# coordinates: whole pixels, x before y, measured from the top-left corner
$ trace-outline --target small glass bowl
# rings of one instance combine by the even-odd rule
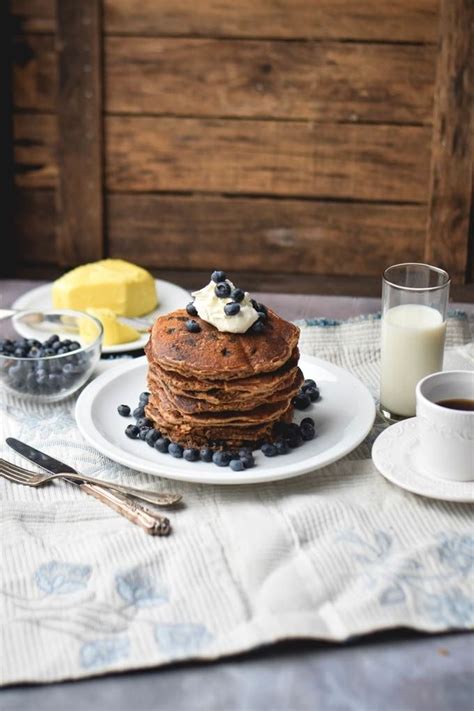
[[[40,402],[55,402],[66,398],[74,393],[86,383],[100,359],[103,336],[103,327],[99,320],[88,314],[77,311],[61,309],[52,309],[39,312],[31,311],[16,312],[8,319],[3,319],[0,323],[0,339],[19,342],[16,348],[27,347],[27,341],[38,341],[42,343],[55,333],[61,341],[70,340],[72,346],[77,343],[81,346],[67,352],[54,355],[21,357],[13,354],[0,354],[0,384],[5,390],[15,396]],[[82,327],[82,337],[79,332],[79,323]]]

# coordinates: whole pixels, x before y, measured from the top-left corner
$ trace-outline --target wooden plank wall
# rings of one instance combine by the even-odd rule
[[[206,269],[214,264],[232,270],[273,275],[378,276],[387,265],[399,261],[422,261],[427,247],[426,234],[438,27],[438,0],[320,0],[310,3],[304,0],[200,0],[199,7],[187,0],[102,0],[102,53],[93,66],[102,61],[104,200],[105,233],[97,237],[97,211],[93,228],[80,226],[89,246],[78,246],[78,231],[66,238],[58,210],[64,167],[58,159],[58,145],[67,150],[57,106],[65,86],[58,68],[58,28],[54,0],[11,0],[15,21],[14,114],[18,235],[23,261],[68,266],[87,256],[121,256],[154,268],[175,270]],[[456,278],[461,279],[465,268],[460,259],[453,264]],[[100,162],[100,147],[95,146],[95,160]]]

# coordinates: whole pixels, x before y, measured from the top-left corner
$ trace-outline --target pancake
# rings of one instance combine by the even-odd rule
[[[215,327],[199,318],[200,333],[191,333],[186,329],[185,322],[190,318],[185,310],[178,310],[158,318],[153,325],[149,341],[145,349],[149,361],[188,377],[193,376],[198,379],[215,380],[230,380],[275,371],[288,361],[298,342],[299,328],[278,316],[269,308],[263,333],[237,333],[219,332]]]

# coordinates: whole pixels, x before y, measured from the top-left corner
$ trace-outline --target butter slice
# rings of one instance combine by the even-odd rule
[[[104,334],[103,345],[108,346],[131,342],[140,338],[140,333],[131,327],[120,321],[111,309],[103,308],[88,308],[86,312],[101,321],[104,329]],[[79,330],[81,338],[87,343],[91,340],[89,332],[90,326],[90,320],[81,317],[79,324]]]
[[[52,292],[52,299],[54,308],[66,308],[86,311],[89,308],[103,308],[110,309],[116,314],[131,317],[141,316],[150,312],[157,306],[158,302],[154,280],[151,274],[143,268],[120,259],[107,259],[80,266],[67,273],[53,283]]]

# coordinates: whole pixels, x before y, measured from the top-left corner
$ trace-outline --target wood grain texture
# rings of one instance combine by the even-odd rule
[[[109,112],[168,114],[195,116],[224,116],[316,119],[320,121],[431,122],[434,75],[434,50],[432,46],[409,46],[330,42],[286,42],[173,39],[109,37],[105,44],[106,107]]]
[[[17,245],[18,259],[21,263],[49,264],[58,264],[58,254],[56,242],[56,226],[57,220],[55,194],[53,190],[28,190],[22,189],[16,191],[14,208],[15,216],[15,241]]]
[[[121,257],[153,267],[176,269],[205,269],[214,264],[228,270],[333,274],[380,274],[392,262],[405,260],[420,261],[423,254],[426,208],[422,206],[398,206],[302,201],[296,200],[236,199],[145,195],[112,195],[107,200],[108,243],[110,256]]]
[[[449,272],[467,274],[469,227],[473,185],[474,143],[474,5],[472,0],[441,0],[440,38],[435,95],[429,210],[428,215],[427,241],[425,257],[428,261],[444,267]]]
[[[49,114],[16,114],[13,118],[15,184],[20,187],[32,187],[36,188],[53,187],[57,184],[58,173],[56,156],[57,150],[57,117]]]
[[[102,123],[102,92],[101,79],[102,65],[101,42],[101,0],[57,0],[57,40],[59,56],[58,123],[58,153],[59,171],[58,194],[58,249],[61,263],[66,264],[93,261],[103,256],[103,216],[102,193],[103,186]]]
[[[15,108],[39,111],[55,111],[57,102],[58,77],[57,70],[57,60],[54,37],[50,35],[27,34],[15,37],[14,41],[13,74],[13,102]]]
[[[130,0],[104,0],[105,24],[107,33],[147,35],[157,35],[289,38],[343,38],[373,40],[434,42],[436,38],[437,0],[360,0],[353,2],[346,0],[219,0],[201,0],[197,3],[192,3],[188,0]]]
[[[17,32],[55,33],[56,11],[55,0],[10,0],[11,13],[13,18],[15,27]]]
[[[106,168],[107,187],[114,191],[192,191],[310,196],[376,200],[422,202],[426,200],[429,162],[429,130],[423,127],[328,125],[319,125],[308,122],[292,123],[268,121],[181,119],[142,117],[109,116],[106,120],[107,163]]]

